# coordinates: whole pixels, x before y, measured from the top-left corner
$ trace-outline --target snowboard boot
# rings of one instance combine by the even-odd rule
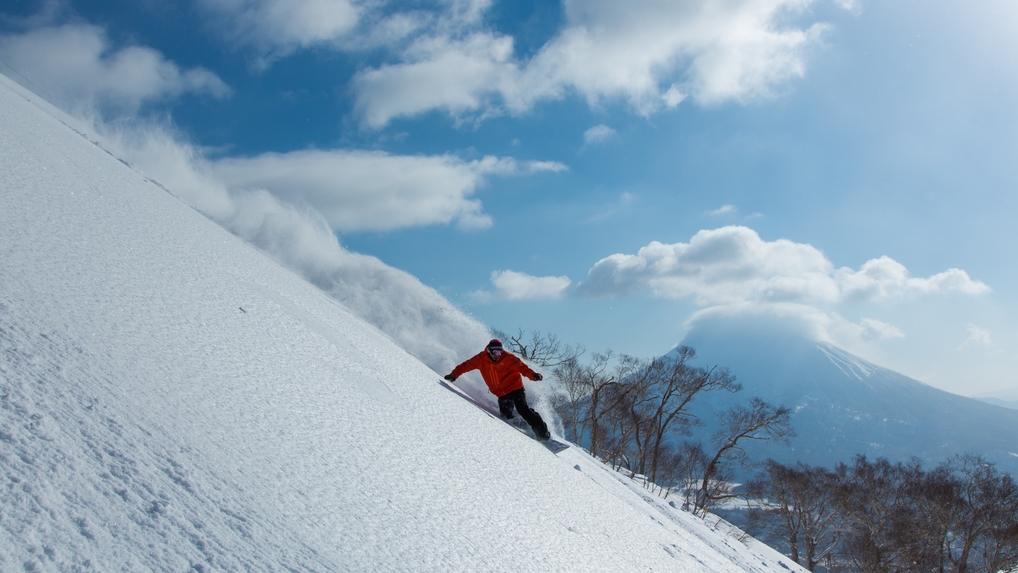
[[[536,411],[533,411],[534,419],[529,421],[531,427],[534,432],[537,439],[543,442],[549,440],[551,436],[549,431],[547,425]]]

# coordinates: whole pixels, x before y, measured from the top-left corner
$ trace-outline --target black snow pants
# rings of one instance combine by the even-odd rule
[[[543,439],[547,439],[550,435],[548,428],[539,413],[529,407],[526,398],[525,389],[521,388],[498,398],[498,402],[500,413],[507,419],[513,419],[513,407],[530,426],[538,438]]]

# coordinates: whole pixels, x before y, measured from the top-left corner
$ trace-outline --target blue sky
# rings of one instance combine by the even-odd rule
[[[1018,175],[1018,4],[1012,1],[801,0],[500,2],[484,0],[386,1],[320,0],[6,1],[0,8],[0,69],[74,115],[88,117],[135,151],[130,160],[172,188],[217,184],[236,194],[259,190],[320,215],[347,247],[410,273],[486,324],[509,331],[540,330],[589,348],[649,356],[665,353],[694,324],[719,314],[766,315],[941,388],[968,395],[1018,386],[1015,193]]]

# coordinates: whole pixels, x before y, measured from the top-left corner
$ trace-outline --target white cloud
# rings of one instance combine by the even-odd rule
[[[663,99],[666,107],[670,109],[676,107],[688,97],[682,91],[677,83],[671,85],[667,91],[663,95]]]
[[[231,41],[239,45],[252,46],[259,52],[262,59],[258,64],[262,67],[299,49],[323,43],[340,42],[356,29],[365,11],[362,2],[347,0],[199,0],[198,4],[211,14],[216,15],[224,33]],[[392,33],[392,29],[380,33]]]
[[[558,299],[566,295],[571,285],[571,280],[564,276],[554,277],[555,276],[537,277],[510,270],[492,272],[490,279],[495,288],[495,292],[481,291],[472,293],[472,298],[478,302],[490,302],[498,300]]]
[[[455,219],[462,228],[485,228],[491,225],[491,218],[483,213],[480,201],[471,197],[486,175],[512,173],[519,170],[514,161],[489,157],[478,161],[466,162],[454,156],[396,156],[381,152],[337,150],[323,151],[310,150],[283,154],[269,153],[251,158],[231,158],[215,161],[213,172],[232,189],[244,190],[263,189],[289,202],[307,203],[320,212],[334,229],[343,232],[385,230],[424,225],[449,223]]]
[[[967,327],[968,337],[963,343],[960,348],[964,348],[971,345],[975,346],[992,347],[993,345],[991,333],[990,331],[976,326],[970,323]]]
[[[529,161],[524,166],[524,171],[531,173],[549,172],[558,173],[569,169],[567,165],[554,161]]]
[[[491,176],[511,176],[561,171],[568,168],[560,163],[545,161],[518,162],[512,158],[487,156],[479,160],[467,161],[453,155],[429,156],[399,156],[377,151],[340,150],[301,150],[284,154],[268,153],[250,158],[227,158],[213,162],[212,171],[233,190],[266,190],[285,201],[309,204],[321,213],[332,227],[341,232],[377,231],[454,222],[462,229],[481,229],[491,227],[491,217],[484,212],[480,201],[471,196]]]
[[[720,3],[704,0],[680,2],[594,0],[565,3],[565,26],[527,62],[513,58],[513,38],[485,31],[430,28],[401,55],[402,62],[360,72],[354,84],[358,108],[368,125],[380,128],[396,117],[410,116],[431,110],[443,110],[454,117],[528,111],[537,101],[563,98],[569,91],[581,94],[594,106],[607,99],[622,98],[642,115],[674,107],[689,96],[702,104],[745,100],[769,93],[774,85],[805,74],[807,54],[818,42],[826,26],[818,23],[806,28],[780,28],[777,21],[788,12],[804,11],[814,0],[742,0]]]
[[[495,106],[494,96],[498,93],[509,93],[517,89],[519,70],[511,60],[513,45],[512,37],[479,33],[457,41],[447,37],[423,38],[414,43],[403,56],[405,62],[362,71],[352,80],[357,97],[356,108],[369,126],[382,127],[394,118],[414,115],[434,109],[441,109],[456,117]]]
[[[551,276],[543,277],[537,277],[513,271],[509,270],[498,272],[493,272],[491,280],[500,296],[510,300],[544,298],[561,298],[565,293],[571,284],[571,280],[564,276],[555,277]]]
[[[736,210],[734,206],[730,204],[727,204],[715,210],[709,212],[710,215],[717,216],[729,214],[733,213]]]
[[[0,37],[0,58],[23,74],[56,104],[79,109],[97,106],[119,113],[134,114],[145,104],[192,93],[220,98],[230,97],[232,91],[217,75],[202,67],[183,70],[163,57],[158,51],[142,46],[129,46],[114,50],[101,27],[81,24],[70,24],[56,27],[42,27],[21,34]]]
[[[834,0],[834,3],[841,8],[852,13],[857,14],[861,13],[862,9],[860,0]]]
[[[605,142],[615,135],[616,131],[612,128],[603,124],[602,124],[589,128],[584,134],[584,142],[588,145],[596,144]]]
[[[356,3],[345,0],[264,0],[245,3],[238,12],[240,16],[238,20],[241,27],[248,27],[250,34],[269,39],[280,44],[297,43],[304,46],[341,37],[355,27],[363,9]]]
[[[882,300],[908,295],[935,293],[981,294],[991,290],[985,283],[972,280],[964,271],[953,269],[926,279],[910,277],[905,267],[886,256],[866,262],[859,271],[844,268],[838,269],[815,247],[782,239],[767,243],[752,228],[729,226],[718,229],[699,231],[689,242],[669,245],[653,242],[634,255],[616,254],[597,262],[577,288],[581,295],[595,297],[625,296],[649,291],[654,296],[665,298],[693,297],[699,305],[737,304],[744,302],[775,303],[779,302],[808,303]]]
[[[784,12],[804,10],[811,0],[743,0],[721,3],[704,0],[668,3],[649,0],[621,3],[610,0],[566,4],[567,28],[540,51],[531,68],[573,87],[591,99],[624,96],[641,114],[655,111],[663,105],[673,106],[687,94],[702,102],[710,103],[731,99],[739,100],[766,91],[771,84],[804,73],[804,49],[817,41],[822,25],[805,30],[795,29],[778,30],[776,21]],[[664,80],[669,86],[664,94],[660,87]],[[665,78],[683,78],[678,83]]]
[[[710,231],[700,231],[689,242],[670,245],[654,242],[643,248],[635,255],[616,254],[601,260],[589,271],[587,279],[578,285],[579,292],[587,296],[622,296],[646,291],[663,298],[695,297],[699,304],[730,304],[747,300],[794,301],[835,298],[838,293],[830,278],[834,268],[817,249],[785,240],[766,243],[751,229],[733,226]]]
[[[383,0],[199,0],[199,5],[217,20],[217,24],[226,38],[237,46],[253,48],[257,53],[256,66],[264,69],[278,60],[299,50],[322,46],[340,51],[362,51],[381,47],[398,49],[422,35],[434,37],[450,35],[461,37],[467,31],[481,27],[484,13],[493,5],[493,0],[434,0],[430,2],[400,3]]]
[[[973,281],[965,271],[958,269],[950,269],[926,279],[910,277],[906,267],[886,256],[866,262],[858,272],[845,268],[836,270],[835,279],[842,293],[842,297],[847,300],[868,300],[889,298],[906,294],[930,294],[943,293],[982,294],[992,290],[981,281]]]
[[[973,281],[964,270],[953,268],[926,279],[916,278],[910,278],[907,285],[910,290],[919,293],[939,293],[954,292],[966,294],[980,294],[990,292],[990,287],[979,281]]]
[[[892,338],[904,338],[905,334],[897,327],[875,319],[864,318],[857,324],[851,322],[832,312],[829,323],[825,325],[826,335],[837,345],[847,349],[871,342]]]
[[[476,24],[480,23],[485,12],[494,4],[494,0],[443,0],[440,4],[444,4],[448,6],[448,10],[445,19],[449,22],[456,23],[460,25]]]
[[[589,223],[599,223],[609,219],[624,211],[637,200],[637,196],[630,192],[623,192],[614,203],[610,204],[602,211],[590,217],[587,221]]]

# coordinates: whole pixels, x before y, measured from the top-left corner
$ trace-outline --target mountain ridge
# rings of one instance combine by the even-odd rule
[[[933,466],[957,454],[980,453],[1009,473],[1018,473],[1018,412],[943,391],[865,360],[831,344],[816,341],[780,323],[731,317],[695,325],[681,343],[697,351],[697,363],[728,367],[744,387],[742,392],[730,396],[706,395],[694,402],[690,409],[706,423],[693,437],[706,441],[715,412],[752,395],[792,409],[791,422],[798,435],[787,445],[778,443],[750,444],[746,448],[758,462],[770,457],[787,464],[797,461],[830,467],[840,462],[849,463],[856,454],[902,461],[914,456]]]

